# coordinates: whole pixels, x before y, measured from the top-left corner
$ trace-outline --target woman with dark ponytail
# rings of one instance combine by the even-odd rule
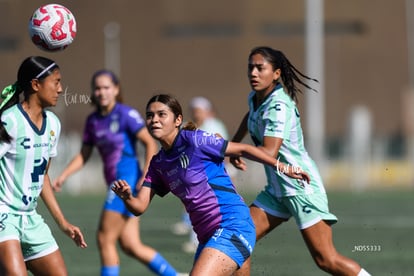
[[[1,119],[0,132],[0,275],[27,275],[27,269],[35,275],[52,275],[67,276],[67,271],[63,258],[56,242],[48,226],[36,211],[37,201],[41,198],[59,227],[66,234],[80,247],[85,248],[86,244],[79,228],[69,223],[65,218],[54,195],[48,174],[48,169],[50,165],[50,158],[55,156],[60,132],[60,123],[58,118],[50,111],[44,108],[57,105],[59,95],[62,91],[60,69],[54,61],[43,57],[28,57],[23,62],[18,70],[17,81],[12,85],[6,87],[1,94],[0,115]]]
[[[308,77],[295,68],[281,51],[266,47],[256,47],[250,52],[248,60],[248,77],[252,90],[248,97],[249,110],[242,121],[232,141],[237,142],[241,141],[248,132],[257,147],[279,160],[292,166],[299,167],[310,175],[310,183],[290,178],[276,171],[270,166],[264,165],[267,181],[264,190],[260,192],[250,207],[250,212],[256,227],[256,239],[259,240],[293,216],[309,250],[318,267],[328,273],[335,275],[369,275],[358,263],[338,253],[333,245],[331,225],[337,222],[337,217],[329,212],[327,195],[318,168],[305,149],[299,114],[296,104],[298,100],[298,95],[301,91],[297,84],[313,90],[305,81],[317,81]],[[232,165],[240,169],[246,169],[246,164],[239,158],[231,158]],[[250,269],[250,264],[246,263],[241,271]]]
[[[149,206],[155,195],[163,197],[170,192],[180,199],[189,215],[191,223],[199,241],[190,275],[205,276],[220,276],[233,275],[244,263],[249,262],[255,243],[255,232],[254,225],[249,213],[249,209],[242,198],[236,190],[224,166],[224,156],[242,156],[254,161],[269,165],[276,170],[284,172],[287,176],[308,181],[308,175],[299,168],[288,167],[252,145],[229,142],[218,134],[207,132],[196,128],[196,124],[188,123],[182,128],[183,116],[182,108],[177,99],[167,94],[159,94],[154,96],[148,101],[146,109],[146,126],[152,137],[160,143],[161,149],[152,158],[143,183],[137,194],[133,193],[129,183],[124,179],[119,179],[113,183],[111,188],[123,201],[129,210],[136,216],[143,214]],[[250,275],[248,270],[243,276]]]

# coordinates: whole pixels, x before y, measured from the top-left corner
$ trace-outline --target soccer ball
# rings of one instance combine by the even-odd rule
[[[76,35],[76,31],[77,31],[75,18],[69,9],[59,4],[48,4],[38,8],[31,17],[29,21],[29,34],[32,41],[36,46],[45,51],[59,51],[64,49],[72,43]]]

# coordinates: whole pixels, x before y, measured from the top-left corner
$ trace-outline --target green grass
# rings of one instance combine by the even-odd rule
[[[353,193],[342,191],[332,191],[328,192],[331,211],[339,218],[339,222],[333,226],[334,240],[337,249],[340,253],[357,261],[373,275],[412,275],[414,268],[414,221],[412,211],[414,191],[410,190],[403,191],[373,191],[361,193]],[[61,233],[41,204],[39,210],[48,222],[60,246],[71,276],[99,275],[99,257],[95,241],[95,233],[100,213],[100,209],[103,199],[103,195],[93,195],[71,196],[63,194],[57,194],[58,199],[65,214],[69,221],[81,227],[89,245],[87,249],[78,249],[72,241]],[[256,245],[252,259],[252,275],[325,275],[315,265],[294,222],[291,220],[272,232]],[[174,236],[169,230],[171,225],[180,219],[182,204],[175,198],[169,195],[164,198],[155,197],[147,212],[141,219],[141,238],[145,243],[154,247],[180,271],[190,271],[193,255],[181,252],[181,245],[188,237]],[[153,275],[140,263],[127,257],[121,253],[121,275]],[[368,251],[354,251],[356,246],[367,246]],[[247,204],[253,200],[254,194],[245,195]],[[377,251],[373,251],[376,246]]]

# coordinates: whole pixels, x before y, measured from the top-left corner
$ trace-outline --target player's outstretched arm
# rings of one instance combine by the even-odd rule
[[[238,128],[231,141],[234,142],[241,142],[246,135],[247,135],[248,129],[247,125],[249,112],[247,112],[243,118]],[[247,165],[245,161],[243,160],[238,156],[233,156],[229,158],[230,162],[235,168],[244,171],[248,170],[247,169]]]
[[[133,196],[130,185],[124,180],[117,180],[112,184],[111,189],[123,200],[126,205],[127,209],[135,215],[138,216],[144,213],[147,208],[148,207],[153,196],[154,195],[151,188],[142,186],[137,195],[138,196]]]
[[[237,130],[232,139],[232,142],[241,142],[246,135],[248,131],[247,123],[248,121],[248,117],[249,113],[246,113],[241,122],[238,129]]]
[[[225,154],[226,156],[235,157],[244,157],[253,161],[272,166],[280,173],[282,173],[292,178],[305,180],[308,184],[310,181],[310,177],[308,173],[304,171],[299,167],[287,164],[280,162],[273,157],[269,154],[262,150],[254,146],[248,144],[229,142]]]
[[[86,163],[89,159],[92,154],[93,150],[93,147],[89,145],[83,144],[81,148],[81,150],[71,161],[62,172],[53,182],[53,183],[52,187],[54,191],[59,192],[60,192],[64,183],[68,177],[82,168]]]

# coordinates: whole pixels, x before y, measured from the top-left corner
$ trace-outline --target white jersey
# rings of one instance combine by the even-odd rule
[[[304,146],[303,135],[300,120],[300,116],[295,103],[286,93],[280,83],[270,95],[255,109],[254,104],[255,91],[251,92],[248,98],[249,109],[248,128],[253,141],[258,146],[263,146],[263,141],[264,137],[275,137],[282,138],[283,142],[276,157],[279,161],[292,166],[298,166],[310,174],[311,181],[310,185],[298,180],[290,178],[281,172],[277,172],[272,166],[265,165],[265,170],[267,178],[267,190],[277,197],[290,196],[320,192],[325,193],[325,191],[320,174],[314,162],[308,154]]]
[[[57,155],[57,145],[60,133],[60,123],[55,114],[50,111],[45,111],[43,115],[43,122],[40,130],[33,124],[28,115],[23,109],[20,103],[4,111],[2,115],[1,120],[12,139],[10,143],[0,142],[0,212],[4,212],[20,214],[26,214],[34,212],[37,205],[37,201],[43,186],[44,176],[49,158]]]

